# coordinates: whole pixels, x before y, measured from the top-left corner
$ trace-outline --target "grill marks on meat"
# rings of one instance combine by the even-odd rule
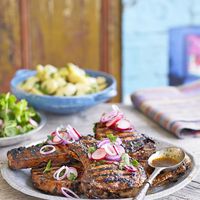
[[[146,174],[142,166],[139,165],[136,172],[129,172],[123,169],[123,170],[119,168],[119,163],[109,163],[103,160],[101,161],[91,161],[88,157],[88,148],[96,146],[97,141],[91,136],[82,137],[78,142],[69,145],[69,149],[75,153],[76,153],[82,163],[84,167],[84,171],[83,175],[81,179],[81,186],[85,195],[89,198],[113,198],[126,197],[135,196],[142,185],[146,178]]]
[[[107,127],[106,127],[101,123],[96,123],[95,126],[94,130],[95,132],[95,137],[96,139],[100,139],[107,138],[107,135],[110,134],[117,136],[122,139],[123,145],[126,150],[127,153],[132,157],[140,161],[145,160],[146,160],[151,156],[149,155],[153,154],[156,150],[155,142],[148,137],[135,131],[129,132],[122,132],[116,131]]]
[[[120,198],[133,197],[137,194],[147,177],[152,173],[153,169],[146,165],[148,157],[155,151],[155,145],[154,141],[144,135],[137,132],[117,132],[101,125],[103,124],[97,124],[96,127],[95,137],[98,139],[106,138],[107,134],[111,133],[121,138],[126,151],[131,157],[140,161],[141,165],[139,164],[136,172],[129,172],[126,170],[121,170],[119,167],[119,163],[110,163],[107,161],[96,161],[88,159],[88,151],[89,147],[96,147],[98,141],[93,136],[83,136],[80,140],[66,146],[60,145],[55,145],[56,151],[46,155],[40,154],[40,148],[43,146],[32,146],[27,148],[23,147],[14,149],[8,152],[8,161],[9,167],[13,169],[30,168],[35,168],[31,172],[34,187],[47,193],[62,195],[61,191],[61,187],[67,187],[73,190],[75,193],[80,194],[84,193],[88,198]],[[78,179],[74,181],[70,181],[66,179],[58,181],[53,178],[53,173],[64,163],[66,163],[73,158],[80,161],[80,164],[75,164],[79,174]],[[187,157],[184,163],[178,168],[172,171],[165,171],[158,176],[153,183],[153,186],[159,186],[175,180],[187,171],[191,166],[191,161],[189,157]],[[48,173],[43,173],[44,169],[40,166],[45,166],[50,159],[53,165],[52,170]]]
[[[146,175],[144,170],[142,166],[138,167],[136,172],[127,172],[129,171],[119,169],[119,165],[114,163],[110,163],[100,164],[99,166],[98,162],[93,162],[85,171],[82,178],[81,182],[82,188],[84,192],[87,196],[89,198],[118,198],[133,197],[135,196],[142,185],[146,178]]]
[[[52,167],[50,172],[46,173],[43,173],[44,169],[45,168],[41,168],[33,169],[31,171],[31,177],[33,182],[33,186],[38,189],[46,193],[48,193],[56,195],[62,195],[62,193],[61,188],[64,187],[68,188],[72,190],[77,194],[81,194],[81,185],[80,181],[83,173],[83,168],[81,163],[79,162],[74,163],[74,161],[72,165],[72,163],[67,163],[65,164],[69,167],[74,167],[76,168],[78,172],[78,176],[76,180],[71,181],[66,178],[62,180],[59,181],[54,179],[53,176],[53,175],[62,165]]]
[[[69,161],[71,157],[77,159],[76,155],[73,152],[69,151],[68,147],[63,145],[55,145],[56,151],[50,154],[44,155],[40,153],[40,149],[45,143],[44,144],[32,146],[30,147],[21,147],[10,150],[7,154],[8,160],[8,164],[11,169],[18,169],[29,168],[40,167],[45,166],[48,161],[51,160],[52,162],[52,164],[57,163],[61,163]]]
[[[82,163],[85,169],[88,165],[90,165],[91,161],[88,157],[88,149],[91,147],[96,147],[97,144],[97,140],[93,137],[89,135],[88,136],[84,136],[78,141],[69,145],[69,150],[73,152],[79,159]]]

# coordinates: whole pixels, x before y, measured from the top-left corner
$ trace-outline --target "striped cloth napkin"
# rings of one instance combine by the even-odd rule
[[[163,87],[151,89],[145,89],[137,91],[131,95],[131,99],[135,107],[141,111],[146,115],[174,134],[179,138],[183,138],[189,136],[200,136],[200,81],[196,81],[191,84],[189,84],[177,87],[173,87],[171,86],[167,87]]]

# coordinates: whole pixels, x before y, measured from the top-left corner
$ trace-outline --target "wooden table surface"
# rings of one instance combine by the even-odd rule
[[[86,134],[92,132],[93,123],[99,120],[101,113],[105,111],[110,110],[110,104],[102,104],[95,107],[91,108],[86,111],[76,114],[69,116],[61,116],[49,114],[47,116],[47,123],[45,127],[34,136],[31,141],[27,141],[22,145],[26,144],[43,139],[59,125],[64,124],[70,124],[75,127],[81,132]],[[127,106],[118,104],[119,106],[124,113],[127,117],[135,126],[137,130],[155,138],[170,142],[176,145],[184,147],[187,150],[196,154],[200,156],[200,138],[191,138],[182,140],[178,139],[171,134],[160,127],[155,123],[137,111],[131,106]],[[169,196],[161,199],[164,200],[200,200],[200,175],[188,185],[184,188],[177,192]],[[0,174],[0,200],[23,200],[21,199],[30,200],[36,200],[37,198],[30,197],[19,192],[10,187],[3,179]],[[0,165],[6,161],[6,152],[11,148],[19,146],[20,144],[10,147],[0,148]]]

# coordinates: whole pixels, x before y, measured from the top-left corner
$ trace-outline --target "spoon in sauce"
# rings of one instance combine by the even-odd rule
[[[160,172],[164,170],[171,170],[176,168],[184,161],[185,157],[185,153],[181,148],[173,147],[170,147],[166,148],[156,152],[149,157],[148,161],[148,165],[156,169],[154,171],[148,179],[144,184],[142,189],[141,190],[135,198],[132,199],[136,200],[142,200],[144,199],[149,188],[152,185],[153,181]]]

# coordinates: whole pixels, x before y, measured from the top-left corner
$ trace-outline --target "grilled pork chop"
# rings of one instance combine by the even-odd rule
[[[66,162],[70,160],[70,158],[77,158],[75,154],[73,152],[69,151],[67,145],[55,145],[56,151],[50,154],[46,155],[40,154],[40,150],[42,146],[46,145],[46,143],[42,143],[37,145],[28,147],[23,147],[15,148],[9,151],[8,151],[7,155],[8,159],[8,164],[11,169],[19,169],[28,168],[41,167],[46,165],[49,160],[51,160],[53,164],[56,163],[61,163]]]
[[[74,167],[76,168],[78,172],[78,176],[76,180],[69,180],[66,178],[62,180],[58,180],[60,181],[54,179],[53,174],[63,165],[60,165],[52,167],[50,171],[46,173],[44,173],[44,168],[36,168],[31,170],[31,177],[33,182],[33,186],[38,189],[46,193],[49,193],[55,195],[63,195],[61,189],[63,187],[69,188],[69,189],[73,190],[76,194],[80,194],[82,193],[81,189],[81,185],[80,181],[83,173],[83,168],[81,163],[79,162],[75,162],[75,161],[72,163],[64,163],[69,167]]]
[[[49,193],[55,195],[62,195],[61,187],[66,187],[72,190],[77,194],[83,194],[83,189],[87,194],[89,191],[88,197],[95,198],[96,196],[100,196],[104,194],[104,191],[98,191],[97,194],[90,193],[90,188],[84,186],[89,184],[84,180],[89,181],[87,180],[91,179],[91,183],[94,176],[99,177],[94,184],[103,187],[101,182],[110,182],[110,184],[116,180],[124,181],[123,177],[126,176],[131,175],[131,173],[126,171],[120,171],[116,168],[115,173],[109,174],[109,168],[113,168],[112,163],[106,163],[97,162],[93,163],[89,169],[82,178],[83,172],[83,165],[79,162],[73,161],[73,163],[68,163],[65,165],[75,167],[78,171],[78,178],[74,182],[67,180],[58,181],[53,178],[54,173],[61,165],[52,168],[49,173],[43,173],[44,168],[32,169],[31,173],[32,175],[32,179],[34,187],[46,193]],[[156,178],[153,183],[153,187],[160,186],[177,180],[181,176],[186,173],[189,168],[191,168],[191,159],[187,156],[183,164],[176,169],[172,171],[164,171],[159,175]],[[148,177],[153,172],[152,168],[143,163],[144,167]],[[135,187],[133,191],[127,191],[127,195],[134,196],[138,191],[140,189]],[[131,177],[130,184],[136,184],[136,180],[134,183]],[[93,187],[90,183],[88,187]],[[117,164],[113,163],[115,166],[117,168]],[[116,198],[118,196],[115,191]],[[113,191],[112,187],[109,189]],[[106,167],[107,171],[104,171]],[[81,183],[81,178],[82,180],[82,186]],[[97,187],[94,188],[98,189]]]
[[[112,134],[120,138],[121,138],[124,147],[127,153],[133,158],[138,160],[139,161],[147,160],[150,156],[152,154],[156,151],[156,149],[155,142],[151,139],[143,134],[141,134],[134,130],[129,132],[120,132],[115,130],[111,128],[106,127],[103,123],[96,123],[94,129],[95,137],[96,139],[100,139],[107,138],[107,135]]]
[[[94,162],[85,170],[83,176],[81,180],[81,183],[82,189],[88,198],[119,198],[134,197],[138,192],[140,188],[143,184],[146,178],[146,174],[142,166],[137,167],[137,171],[135,172],[130,172],[126,170],[122,169],[119,168],[119,164],[112,162],[114,163],[105,163],[103,164],[98,162]]]
[[[89,198],[110,198],[131,197],[135,196],[140,188],[143,184],[146,178],[146,174],[143,167],[139,164],[136,168],[136,172],[130,172],[124,169],[121,169],[119,162],[112,162],[104,160],[97,161],[95,160],[90,160],[88,157],[88,149],[91,147],[95,147],[97,142],[92,136],[84,136],[79,141],[69,145],[69,149],[75,153],[76,153],[82,163],[84,167],[84,171],[83,175],[81,179],[81,186],[85,195]]]
[[[37,167],[45,165],[51,157],[53,165],[66,162],[72,157],[80,160],[83,166],[80,168],[77,167],[79,172],[79,179],[73,183],[67,180],[63,181],[57,181],[52,178],[53,174],[58,167],[53,167],[51,172],[47,174],[43,173],[44,168],[34,169],[32,171],[32,178],[35,187],[45,192],[53,194],[61,194],[60,187],[68,187],[79,194],[83,191],[88,198],[108,198],[133,197],[139,190],[146,178],[146,171],[148,176],[152,173],[152,169],[142,164],[144,169],[140,164],[135,172],[131,172],[124,170],[119,167],[119,163],[104,161],[96,161],[88,159],[88,148],[96,146],[98,141],[93,136],[86,136],[81,138],[78,142],[75,142],[67,146],[57,145],[56,148],[56,152],[46,155],[41,155],[39,152],[41,146],[34,146],[26,148],[20,148],[12,150],[8,152],[9,164],[10,167],[16,169],[33,166],[33,167]],[[170,181],[173,181],[186,172],[191,166],[191,161],[188,157],[185,162],[176,170],[169,172],[164,172],[159,175],[154,182],[154,186],[162,185]],[[75,189],[78,188],[78,191]],[[146,162],[144,161],[140,163]]]

